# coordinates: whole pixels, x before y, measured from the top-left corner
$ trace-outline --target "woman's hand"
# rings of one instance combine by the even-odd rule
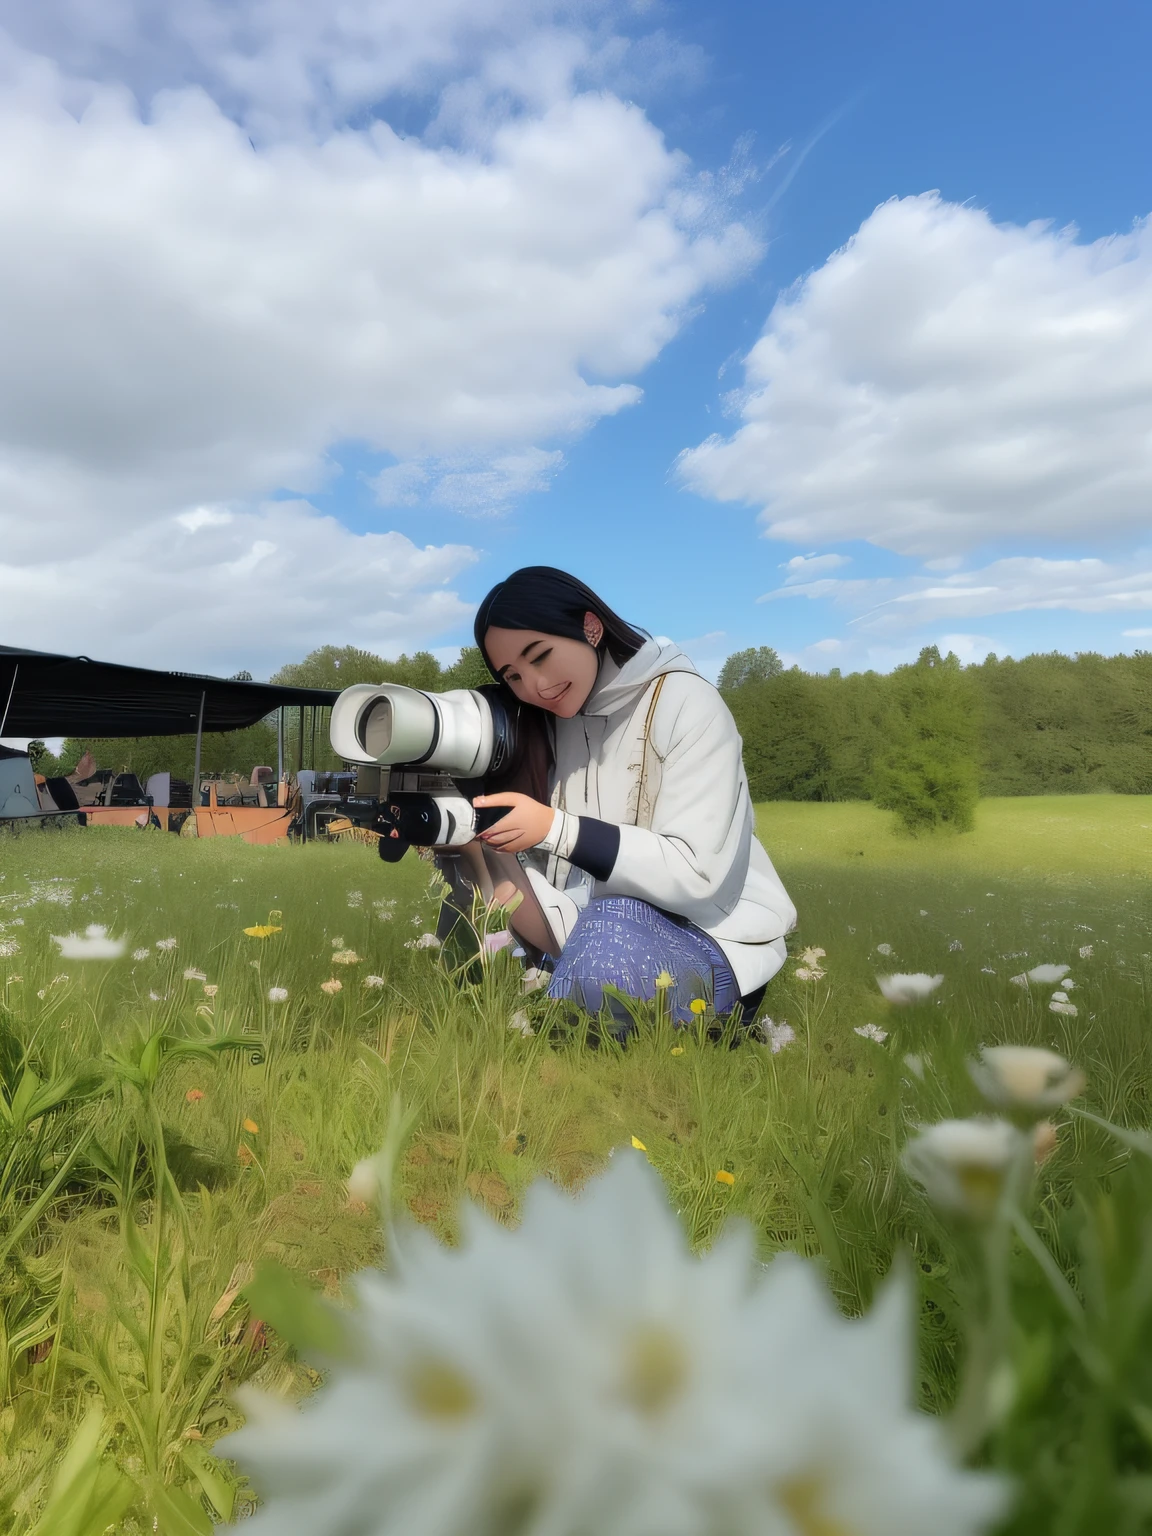
[[[507,814],[488,830],[479,834],[479,838],[488,845],[501,851],[516,853],[535,847],[549,833],[554,816],[554,810],[521,793],[507,792],[502,794],[477,796],[472,803],[475,808],[510,807]]]

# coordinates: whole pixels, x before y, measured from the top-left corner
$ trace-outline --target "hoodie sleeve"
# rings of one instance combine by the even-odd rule
[[[634,896],[670,910],[704,926],[735,907],[746,883],[753,832],[753,815],[742,758],[742,744],[734,720],[716,688],[693,673],[670,675],[654,715],[651,742],[658,770],[650,829],[625,824],[618,828],[619,844],[611,869],[602,880],[604,894]],[[578,863],[579,843],[572,861]]]

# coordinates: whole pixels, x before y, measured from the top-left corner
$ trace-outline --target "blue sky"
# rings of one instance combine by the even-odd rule
[[[710,674],[733,649],[768,643],[805,668],[891,666],[936,641],[970,658],[1035,650],[1131,650],[1152,638],[1152,269],[1149,63],[1152,15],[1141,5],[629,5],[440,0],[416,21],[392,0],[356,0],[347,30],[319,25],[301,0],[261,8],[191,0],[178,26],[154,0],[137,0],[77,27],[63,0],[26,12],[0,0],[0,134],[17,158],[0,175],[0,211],[16,212],[15,253],[0,263],[18,340],[0,388],[0,481],[10,485],[0,584],[15,643],[262,673],[324,641],[449,654],[470,638],[469,614],[489,585],[520,563],[573,569],[636,623],[681,640]],[[45,230],[72,232],[45,271]]]

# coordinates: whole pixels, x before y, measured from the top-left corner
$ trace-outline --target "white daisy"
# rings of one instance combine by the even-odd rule
[[[932,976],[925,973],[897,974],[877,977],[877,983],[882,994],[890,1003],[903,1006],[922,1000],[927,997],[940,986],[944,979],[943,973]]]
[[[878,1044],[882,1044],[888,1037],[888,1033],[872,1023],[854,1028],[854,1033],[863,1038],[873,1041]]]
[[[902,1160],[907,1173],[924,1187],[930,1199],[938,1205],[982,1219],[991,1215],[998,1203],[1008,1169],[1013,1159],[1020,1154],[1022,1133],[1004,1119],[974,1118],[963,1120],[946,1120],[926,1127],[905,1147]]]
[[[330,1536],[355,1529],[377,1536],[474,1536],[475,1531],[546,1531],[557,1536],[628,1536],[852,1531],[857,1536],[932,1531],[934,1536],[978,1536],[1003,1512],[1005,1492],[997,1478],[956,1467],[938,1423],[909,1405],[912,1297],[905,1285],[890,1286],[867,1318],[849,1321],[834,1305],[816,1265],[789,1254],[758,1267],[750,1230],[734,1231],[703,1258],[693,1257],[656,1174],[641,1157],[623,1155],[576,1200],[542,1179],[526,1196],[521,1224],[512,1231],[471,1209],[458,1248],[444,1248],[426,1231],[402,1232],[391,1273],[361,1276],[358,1309],[347,1318],[350,1348],[302,1411],[259,1414],[218,1448],[251,1475],[264,1502],[250,1522],[251,1536]],[[370,1194],[366,1169],[355,1187]]]
[[[1055,1052],[1041,1048],[1002,1045],[982,1048],[979,1060],[970,1065],[970,1072],[982,1094],[991,1102],[1003,1107],[1016,1107],[1046,1111],[1066,1102],[1080,1093],[1086,1084],[1085,1074]]]
[[[109,938],[105,927],[98,924],[89,924],[83,935],[71,934],[63,936],[52,935],[54,942],[58,945],[63,958],[79,960],[107,960],[116,959],[123,955],[127,941]]]

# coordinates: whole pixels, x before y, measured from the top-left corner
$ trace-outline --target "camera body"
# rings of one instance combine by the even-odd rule
[[[381,858],[397,862],[409,847],[460,847],[506,815],[506,808],[474,809],[470,800],[483,791],[484,778],[507,768],[516,750],[515,716],[506,705],[498,685],[433,694],[393,684],[357,684],[342,692],[333,707],[330,731],[333,748],[346,761],[356,764],[355,790],[339,802],[342,815],[376,834]]]

